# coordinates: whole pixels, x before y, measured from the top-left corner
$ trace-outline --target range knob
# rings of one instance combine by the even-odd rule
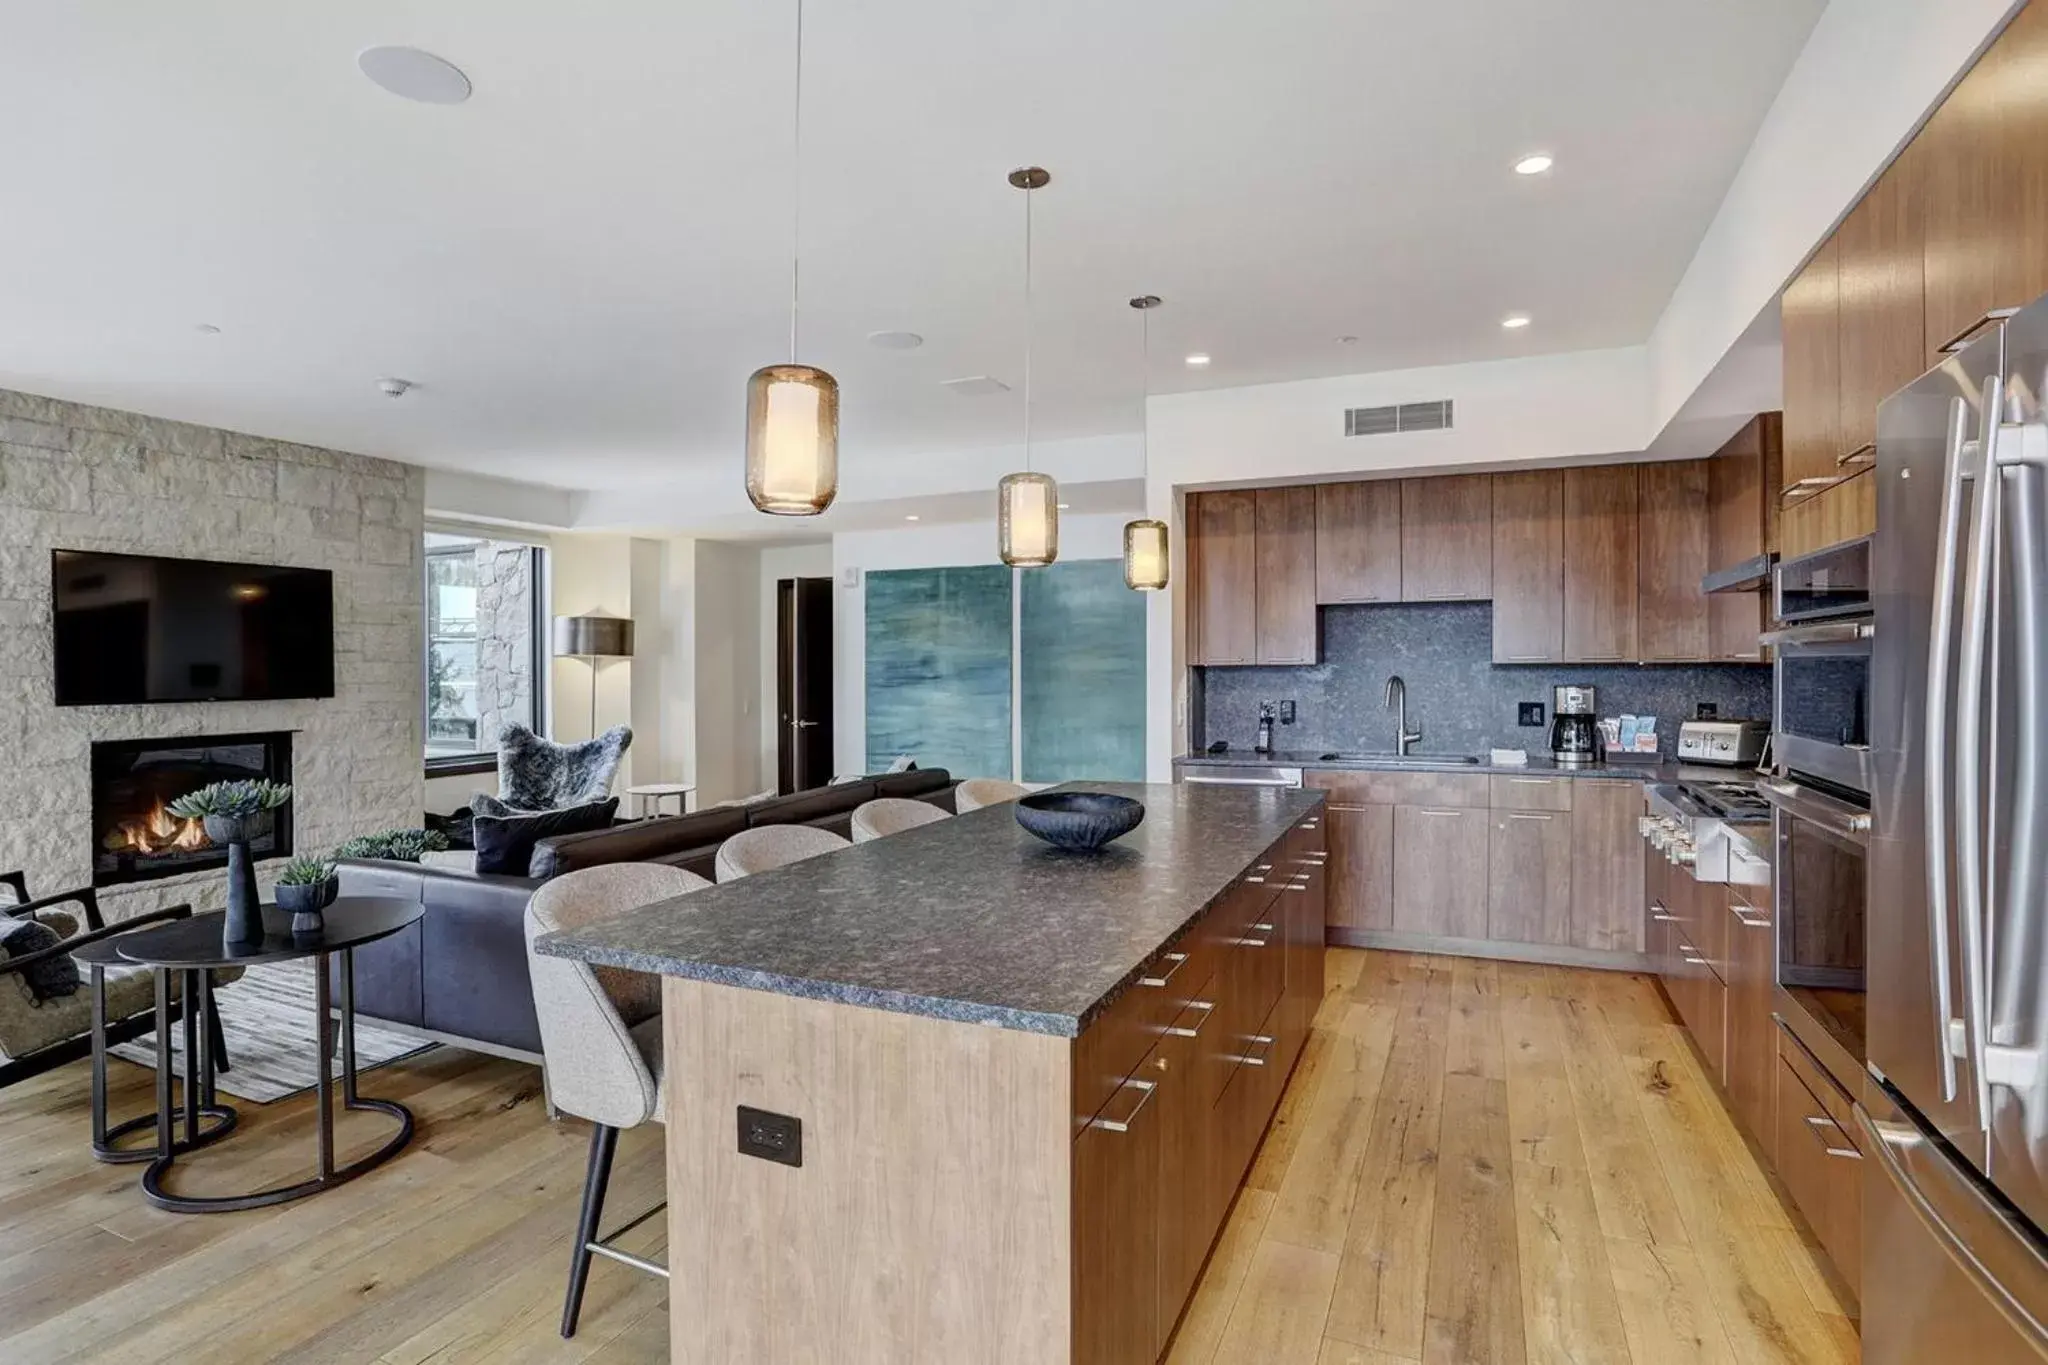
[[[1697,855],[1696,850],[1690,843],[1679,845],[1674,845],[1670,852],[1670,859],[1674,864],[1683,865],[1690,865],[1695,863]]]

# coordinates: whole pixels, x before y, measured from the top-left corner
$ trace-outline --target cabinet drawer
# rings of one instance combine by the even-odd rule
[[[1862,1151],[1852,1125],[1845,1126],[1801,1076],[1813,1074],[1791,1039],[1782,1037],[1775,1099],[1776,1131],[1772,1159],[1777,1174],[1852,1292],[1860,1292]],[[1823,1080],[1823,1093],[1833,1088]]]
[[[1572,787],[1575,779],[1555,776],[1508,776],[1496,775],[1490,778],[1490,802],[1493,808],[1541,811],[1568,811],[1572,809]]]
[[[1203,926],[1199,926],[1148,966],[1142,976],[1102,1012],[1073,1043],[1072,1066],[1073,1111],[1077,1130],[1095,1116],[1196,996],[1199,978],[1212,980],[1216,965],[1215,950],[1201,938]]]
[[[1463,773],[1430,773],[1319,769],[1306,772],[1305,785],[1329,791],[1331,802],[1346,805],[1417,805],[1485,808],[1489,805],[1489,779],[1485,774]]]

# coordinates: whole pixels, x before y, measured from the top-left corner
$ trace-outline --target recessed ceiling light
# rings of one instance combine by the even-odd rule
[[[216,335],[221,332],[221,328],[215,324],[207,323],[199,323],[194,326],[194,331],[203,335]]]
[[[1009,391],[1010,386],[992,376],[976,375],[942,381],[941,386],[960,396],[987,396]]]
[[[1360,339],[1355,335],[1346,334],[1336,338],[1337,343],[1341,345],[1347,345],[1354,344]]]
[[[1195,353],[1185,356],[1185,365],[1197,368],[1208,366],[1211,362],[1211,357],[1205,353]]]
[[[896,330],[898,331],[878,331],[870,333],[867,338],[870,345],[878,349],[889,351],[907,351],[919,348],[923,343],[923,337],[915,332]]]
[[[918,522],[922,518],[917,514],[907,514],[904,519],[908,522]]]
[[[1531,319],[1528,315],[1516,313],[1502,319],[1501,326],[1505,329],[1514,330],[1524,328],[1530,325]]]
[[[469,79],[460,69],[443,59],[416,48],[400,46],[378,46],[365,49],[358,55],[357,64],[365,76],[389,93],[418,102],[449,105],[462,103],[470,97],[472,89]]]
[[[379,392],[390,398],[396,399],[402,397],[417,384],[413,381],[396,377],[387,377],[378,380],[376,386]]]
[[[1541,174],[1551,169],[1554,163],[1553,158],[1548,154],[1537,153],[1526,156],[1515,163],[1513,168],[1517,174],[1528,176]]]

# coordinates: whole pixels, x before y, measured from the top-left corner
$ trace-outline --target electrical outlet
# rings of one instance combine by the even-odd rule
[[[1518,725],[1524,727],[1541,727],[1545,722],[1545,705],[1540,702],[1523,702],[1518,704]]]
[[[1710,721],[1718,719],[1718,704],[1710,702],[1696,702],[1695,720]]]
[[[802,1143],[801,1122],[800,1118],[759,1110],[743,1105],[738,1107],[738,1153],[795,1167],[802,1167]]]
[[[1281,725],[1291,725],[1295,723],[1296,717],[1296,702],[1290,699],[1279,702],[1278,707],[1278,720]]]

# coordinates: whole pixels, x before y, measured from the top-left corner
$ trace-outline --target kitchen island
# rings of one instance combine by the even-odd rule
[[[1021,830],[1009,805],[984,809],[540,940],[539,952],[663,975],[673,1361],[1144,1362],[1162,1352],[1279,1099],[1323,992],[1323,794],[1307,790],[1084,784],[1144,800],[1146,822],[1097,856],[1061,854]]]

